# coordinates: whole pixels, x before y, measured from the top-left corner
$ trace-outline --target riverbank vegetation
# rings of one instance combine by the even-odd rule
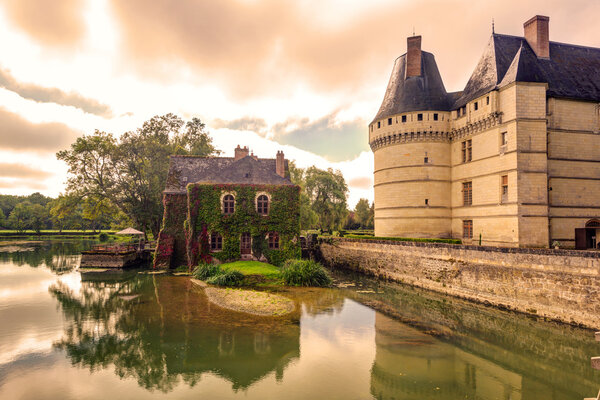
[[[312,260],[288,260],[282,268],[270,264],[257,261],[240,261],[222,264],[212,264],[202,263],[197,266],[192,273],[193,278],[218,286],[302,286],[323,287],[330,286],[332,281],[329,275],[322,265]]]

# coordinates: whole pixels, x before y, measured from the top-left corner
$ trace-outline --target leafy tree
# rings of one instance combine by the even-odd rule
[[[302,231],[316,227],[318,222],[318,217],[311,207],[311,201],[306,192],[304,175],[306,170],[297,167],[293,161],[289,161],[289,166],[290,178],[293,183],[301,187],[300,197],[299,201],[300,207],[300,227]]]
[[[78,138],[69,150],[64,150],[57,153],[57,158],[67,163],[70,175],[67,184],[67,193],[81,200],[88,199],[96,204],[101,204],[106,207],[115,206],[131,219],[133,223],[144,231],[150,230],[157,237],[162,220],[162,192],[165,186],[169,163],[169,156],[173,154],[205,156],[218,153],[213,146],[202,122],[197,117],[186,123],[173,113],[161,116],[156,116],[147,121],[136,131],[124,133],[118,140],[110,133],[98,131],[91,135]]]
[[[27,201],[25,201],[20,203],[16,204],[9,216],[8,221],[9,226],[17,231],[22,232],[26,230],[31,227],[31,222],[30,218],[32,205]]]
[[[371,208],[367,199],[361,198],[357,203],[354,209],[356,222],[363,228],[370,227],[369,223]]]
[[[5,214],[4,213],[1,207],[0,209],[0,227],[5,227],[7,223]]]
[[[347,204],[346,200],[348,188],[343,176],[339,170],[335,171],[329,169],[325,171],[313,166],[305,170],[305,189],[311,203],[311,207],[318,217],[318,225],[321,230],[330,230],[338,229],[344,224],[347,213]]]
[[[30,228],[34,230],[39,234],[42,229],[46,226],[49,216],[45,207],[39,204],[33,204],[27,209],[28,215],[28,224]]]

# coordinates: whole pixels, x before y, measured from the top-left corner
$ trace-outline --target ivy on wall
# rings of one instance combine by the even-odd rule
[[[240,246],[241,233],[249,233],[252,238],[252,254],[259,259],[263,255],[271,264],[280,265],[287,259],[300,257],[301,252],[299,242],[300,229],[299,224],[299,194],[300,190],[299,186],[266,185],[203,184],[190,184],[187,188],[187,195],[166,194],[164,199],[165,209],[163,224],[155,257],[155,268],[161,267],[176,266],[185,263],[191,268],[201,261],[210,262],[212,257],[222,261],[241,259]],[[271,197],[268,215],[260,215],[256,210],[255,198],[258,192],[268,192]],[[233,214],[226,215],[222,213],[221,197],[224,192],[235,193],[235,210]],[[209,241],[211,232],[218,232],[223,238],[223,251],[211,253]],[[265,237],[270,232],[278,232],[280,240],[280,249],[269,249]],[[161,238],[167,239],[169,246]]]

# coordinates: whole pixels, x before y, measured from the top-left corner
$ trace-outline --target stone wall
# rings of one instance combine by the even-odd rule
[[[600,252],[590,252],[563,250],[482,247],[433,243],[405,242],[378,240],[337,238],[320,243],[321,258],[330,266],[356,270],[372,275],[503,308],[515,310],[594,329],[600,329]]]

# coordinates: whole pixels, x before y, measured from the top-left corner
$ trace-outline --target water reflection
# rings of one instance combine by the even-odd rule
[[[207,398],[366,399],[555,399],[577,399],[596,393],[600,382],[600,372],[590,369],[589,357],[598,353],[590,332],[479,306],[429,292],[343,273],[336,279],[355,285],[341,289],[290,289],[281,293],[294,299],[296,311],[286,317],[268,318],[227,311],[210,304],[201,289],[184,277],[139,274],[138,271],[81,274],[76,270],[80,243],[22,245],[25,250],[0,253],[0,398]]]
[[[87,250],[98,241],[90,240],[57,240],[35,241],[0,241],[0,263],[10,263],[17,266],[27,266],[36,268],[44,265],[56,274],[63,274],[71,271],[79,265],[81,251]]]

